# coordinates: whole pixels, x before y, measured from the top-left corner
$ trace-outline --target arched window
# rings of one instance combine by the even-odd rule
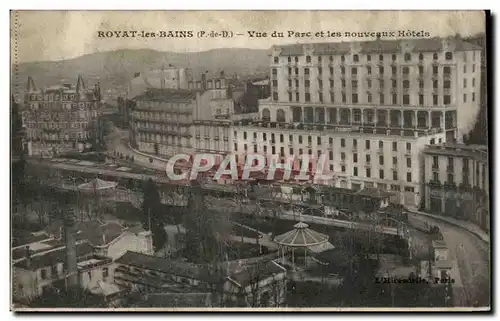
[[[279,122],[286,122],[286,115],[284,110],[283,109],[279,109],[277,110],[276,121]]]
[[[422,61],[424,60],[423,54],[421,52],[419,55],[419,60]]]
[[[268,121],[270,120],[270,115],[271,117],[270,110],[268,108],[264,108],[262,112],[262,118],[263,120]]]

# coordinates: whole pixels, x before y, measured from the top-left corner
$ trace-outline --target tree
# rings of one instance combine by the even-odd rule
[[[142,222],[144,229],[151,230],[153,237],[153,245],[156,250],[162,248],[165,244],[167,238],[166,233],[164,229],[164,223],[162,218],[160,198],[159,193],[157,187],[153,181],[150,179],[143,185],[143,201],[142,206],[143,218]]]

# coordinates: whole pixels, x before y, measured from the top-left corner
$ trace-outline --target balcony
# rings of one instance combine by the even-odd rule
[[[437,164],[432,164],[432,170],[434,171],[438,171],[439,169],[439,165]]]
[[[446,73],[448,74],[443,74],[443,80],[451,80],[451,74],[450,74]]]
[[[371,161],[366,161],[365,163],[365,167],[371,167]]]
[[[429,187],[430,186],[440,187],[442,185],[441,182],[442,181],[436,180],[430,180],[428,183]]]
[[[444,183],[444,187],[448,189],[453,189],[457,188],[456,183],[453,181],[447,181]]]
[[[454,166],[452,166],[448,165],[447,168],[447,172],[452,173],[454,172]]]
[[[451,93],[451,89],[449,88],[443,88],[443,94],[446,95],[450,95]]]

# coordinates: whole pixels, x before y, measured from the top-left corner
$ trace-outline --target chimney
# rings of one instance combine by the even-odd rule
[[[201,84],[203,89],[206,89],[207,85],[206,87],[206,73],[203,73],[201,76]]]
[[[31,251],[29,246],[30,245],[26,246],[26,268],[29,270],[31,267]]]
[[[64,219],[64,231],[66,250],[66,260],[67,272],[66,276],[67,280],[66,286],[71,288],[78,285],[77,257],[76,246],[75,234],[76,234],[75,222],[73,217],[73,213],[67,213],[67,215]]]

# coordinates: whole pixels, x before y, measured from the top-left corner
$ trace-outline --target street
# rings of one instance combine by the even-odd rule
[[[448,246],[451,257],[451,259],[457,261],[460,274],[463,285],[463,291],[454,289],[454,302],[457,303],[467,304],[468,306],[477,305],[482,307],[490,305],[490,293],[489,248],[488,244],[463,229],[441,221],[427,217],[425,218],[431,225],[438,225]]]

